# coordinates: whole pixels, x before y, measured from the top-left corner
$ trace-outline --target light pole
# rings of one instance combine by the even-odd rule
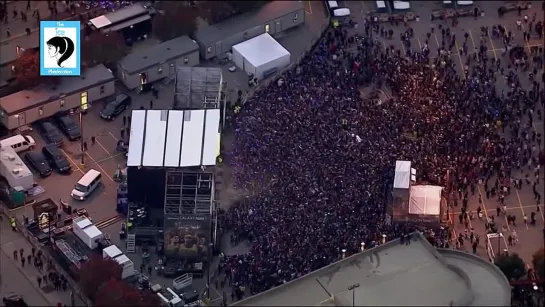
[[[361,242],[360,245],[360,249],[362,253],[365,249],[365,242]]]
[[[79,117],[80,133],[80,139],[81,157],[81,163],[80,161],[81,166],[84,166],[85,164],[84,156],[85,156],[84,148],[83,127],[83,111],[84,113],[83,105],[82,105],[79,113]]]
[[[342,258],[343,260],[346,256],[346,251],[348,250],[345,249],[343,249],[341,250],[342,254]]]
[[[352,291],[352,307],[356,306],[355,305],[355,289],[359,288],[361,284],[357,283],[355,284],[354,284],[348,287],[348,290],[351,291]]]

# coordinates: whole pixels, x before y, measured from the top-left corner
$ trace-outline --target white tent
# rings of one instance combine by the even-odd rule
[[[441,194],[443,187],[438,186],[426,185],[417,185],[410,188],[409,214],[428,215],[440,215],[441,205]]]
[[[291,54],[269,34],[265,33],[244,42],[238,44],[232,47],[233,55],[233,61],[237,67],[246,72],[253,75],[260,80],[267,77],[269,73],[287,66],[290,64],[290,58]]]
[[[396,161],[394,180],[393,188],[396,189],[408,189],[410,185],[411,177],[411,162],[409,161],[398,161],[400,160]]]

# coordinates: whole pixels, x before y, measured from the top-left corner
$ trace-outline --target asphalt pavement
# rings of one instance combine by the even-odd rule
[[[420,51],[426,43],[430,49],[430,56],[435,56],[442,43],[441,28],[450,28],[456,39],[456,44],[452,51],[452,56],[459,72],[462,74],[466,61],[466,56],[459,54],[459,50],[463,45],[467,33],[468,56],[472,56],[480,45],[482,41],[487,47],[489,57],[501,59],[502,67],[506,69],[509,61],[508,56],[502,56],[501,49],[503,45],[502,41],[491,36],[481,36],[481,27],[488,27],[491,34],[493,25],[501,25],[513,33],[517,44],[523,46],[528,54],[531,46],[543,47],[543,41],[538,40],[538,34],[532,33],[530,42],[524,42],[522,33],[529,29],[529,24],[522,22],[522,29],[517,29],[516,22],[523,21],[526,14],[530,21],[536,14],[536,21],[543,21],[544,17],[540,2],[535,1],[531,9],[523,12],[519,17],[518,11],[508,12],[501,19],[496,12],[500,5],[504,5],[506,1],[498,1],[476,2],[485,12],[485,16],[473,17],[460,17],[457,27],[452,27],[452,18],[445,21],[431,21],[430,15],[433,10],[443,8],[442,1],[429,2],[421,1],[411,1],[411,10],[420,17],[418,21],[409,22],[406,28],[401,22],[398,26],[387,23],[379,24],[387,31],[391,29],[394,31],[393,39],[378,38],[385,48],[391,46],[405,53],[405,48],[401,43],[400,34],[410,27],[414,30],[414,36],[411,40],[412,51]],[[502,241],[499,248],[518,253],[527,263],[531,263],[532,255],[538,248],[543,246],[543,230],[545,223],[543,200],[545,196],[545,185],[542,178],[537,191],[542,195],[541,203],[537,204],[534,198],[531,186],[525,183],[520,191],[513,189],[511,195],[506,197],[507,214],[516,216],[516,226],[506,224],[506,216],[501,215],[495,219],[499,229],[504,229],[505,239],[515,231],[519,242],[513,246],[509,246]],[[478,200],[478,194],[482,193],[484,201],[481,206],[489,216],[496,215],[496,209],[499,205],[498,199],[486,199],[483,186],[479,186],[475,194],[470,196],[468,210],[475,211],[479,205]],[[345,4],[352,10],[352,18],[361,24],[368,13],[374,10],[374,3],[366,1],[352,1]],[[487,258],[484,221],[474,219],[470,225],[481,238],[478,254]],[[543,119],[533,121],[533,129],[538,133],[544,134]],[[527,72],[523,73],[518,72],[522,85],[528,90],[530,85]],[[464,227],[459,222],[455,212],[453,217],[456,233],[464,233]],[[536,225],[523,224],[523,216],[526,215],[529,222],[532,211],[536,214]],[[497,86],[499,90],[508,88],[503,76],[497,75]],[[532,179],[534,173],[527,168],[521,172],[515,172],[514,176],[521,179],[528,173]],[[471,244],[466,244],[463,249],[471,252]],[[527,123],[529,118],[525,117],[521,119],[523,123]],[[354,31],[363,33],[363,26]],[[496,252],[497,247],[497,241],[492,243]],[[543,168],[540,172],[540,179],[544,176]],[[544,108],[537,106],[542,112]],[[488,185],[494,184],[492,179]],[[540,146],[544,146],[543,141]]]
[[[29,306],[56,306],[59,302],[65,305],[71,305],[70,294],[70,290],[66,291],[56,291],[51,288],[41,284],[41,288],[37,282],[37,278],[45,274],[37,269],[31,264],[26,263],[24,268],[20,261],[15,261],[12,253],[16,250],[24,249],[26,255],[30,255],[32,246],[21,233],[12,231],[6,218],[4,216],[4,220],[0,222],[0,275],[0,296],[20,295]],[[76,294],[74,297],[76,306],[86,306]]]

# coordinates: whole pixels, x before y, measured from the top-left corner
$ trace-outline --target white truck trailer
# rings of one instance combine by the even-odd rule
[[[7,146],[5,147],[0,147],[0,173],[6,180],[12,189],[13,188],[22,187],[23,191],[27,191],[33,188],[34,182],[33,174],[24,163],[17,154],[13,148]]]

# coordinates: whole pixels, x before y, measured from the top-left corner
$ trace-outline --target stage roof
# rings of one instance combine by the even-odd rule
[[[179,167],[212,166],[216,164],[216,159],[220,151],[220,113],[219,109],[209,109],[205,110],[189,110],[185,111],[171,110],[132,110],[132,115],[129,148],[127,166],[162,167]]]
[[[440,215],[441,203],[441,195],[443,187],[439,186],[425,185],[419,185],[415,186],[411,186],[410,192],[409,205],[409,214],[439,215]]]
[[[400,160],[396,161],[393,189],[408,189],[410,185],[411,175],[411,162],[409,161],[398,161]]]

